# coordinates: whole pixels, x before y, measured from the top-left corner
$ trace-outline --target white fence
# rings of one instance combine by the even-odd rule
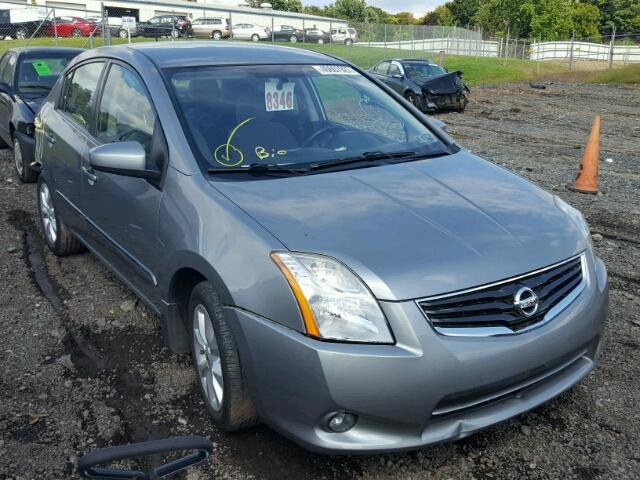
[[[499,42],[487,40],[460,38],[431,38],[429,39],[413,40],[382,42],[362,42],[356,45],[360,46],[408,50],[414,51],[437,52],[443,51],[449,55],[459,55],[476,56],[497,57],[499,50]]]
[[[611,45],[579,41],[552,41],[531,44],[530,60],[579,60],[610,61],[622,63],[636,63],[640,62],[640,46],[623,46]]]

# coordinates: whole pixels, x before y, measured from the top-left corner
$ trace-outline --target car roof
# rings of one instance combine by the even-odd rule
[[[102,56],[126,59],[137,54],[143,54],[156,64],[160,68],[166,68],[188,66],[219,65],[254,65],[277,64],[344,64],[344,62],[326,55],[298,48],[241,42],[227,42],[190,41],[186,42],[161,42],[135,43],[110,47],[101,47],[87,51],[78,61],[93,57],[98,57]]]
[[[14,47],[7,50],[8,52],[12,52],[18,55],[27,54],[41,54],[46,53],[50,54],[63,53],[74,53],[79,54],[87,50],[81,48],[63,47],[54,47],[32,46],[29,47]]]
[[[419,63],[423,63],[431,65],[434,65],[430,60],[426,59],[416,59],[407,58],[403,59],[395,59],[393,60],[401,63],[404,62]]]

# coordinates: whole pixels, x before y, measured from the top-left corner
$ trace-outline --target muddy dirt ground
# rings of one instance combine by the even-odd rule
[[[345,478],[452,479],[531,478],[640,479],[640,90],[609,86],[549,85],[545,91],[517,85],[474,89],[472,102],[466,113],[440,115],[449,125],[449,132],[469,149],[511,169],[554,192],[584,212],[593,230],[595,249],[608,266],[611,283],[611,304],[602,364],[575,388],[536,410],[464,440],[411,453],[358,457],[326,457],[308,453],[262,425],[238,434],[222,434],[212,426],[201,404],[189,357],[174,355],[160,345],[157,319],[89,253],[59,259],[46,252],[36,222],[34,185],[21,185],[14,174],[9,151],[0,152],[0,452],[0,479],[74,479],[76,457],[96,447],[175,435],[204,434],[216,442],[213,460],[179,479],[341,479]],[[602,113],[601,195],[583,195],[567,191],[565,183],[572,181],[594,114]]]

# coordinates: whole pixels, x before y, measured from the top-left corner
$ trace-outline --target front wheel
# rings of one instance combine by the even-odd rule
[[[122,38],[128,38],[128,34],[127,30],[123,29],[120,29],[118,33],[119,37]]]
[[[21,27],[16,30],[16,38],[19,39],[26,39],[28,36],[28,32],[25,28]]]
[[[24,183],[32,183],[36,181],[38,176],[38,172],[32,170],[29,165],[25,160],[23,156],[22,151],[21,145],[17,137],[14,140],[13,148],[14,160],[16,171],[20,179]]]
[[[77,238],[72,235],[59,217],[55,208],[53,200],[53,194],[44,178],[41,175],[38,181],[38,208],[42,228],[48,248],[57,256],[64,256],[83,251],[84,248]]]
[[[189,304],[191,323],[192,355],[200,389],[208,411],[217,426],[224,431],[235,431],[257,423],[257,417],[248,393],[234,336],[224,317],[223,309],[217,293],[208,282],[202,282],[193,289]]]
[[[175,39],[179,37],[180,36],[180,32],[178,30],[174,29],[171,32],[171,37]]]
[[[254,42],[258,42],[260,39],[259,35],[258,34],[254,34],[251,36],[251,40]]]
[[[221,40],[222,38],[222,33],[219,31],[216,31],[212,32],[211,38],[214,40]]]
[[[320,38],[317,40],[318,45],[319,44],[324,44],[324,39]]]
[[[353,44],[353,40],[351,39],[346,39],[344,43],[346,44],[344,45],[351,46]]]
[[[291,43],[296,43],[298,40],[296,36],[294,35],[292,35],[289,40],[290,40]]]
[[[76,38],[80,37],[82,36],[82,32],[78,29],[77,28],[72,31],[72,36]]]

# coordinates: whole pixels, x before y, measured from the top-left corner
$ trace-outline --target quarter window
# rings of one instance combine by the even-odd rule
[[[73,71],[70,77],[67,77],[68,86],[65,90],[66,101],[64,109],[74,121],[84,128],[89,129],[91,114],[91,105],[96,92],[98,83],[104,64],[103,62],[93,62],[79,67]]]
[[[145,88],[137,76],[130,71],[118,65],[113,65],[110,69],[104,88],[100,104],[97,129],[97,137],[100,142],[107,143],[126,141],[139,141],[143,146],[149,157],[156,118],[155,112],[150,101]]]
[[[13,76],[12,73],[13,69],[9,67],[9,62],[12,55],[6,54],[0,61],[0,82],[4,83],[11,86],[11,81]]]

